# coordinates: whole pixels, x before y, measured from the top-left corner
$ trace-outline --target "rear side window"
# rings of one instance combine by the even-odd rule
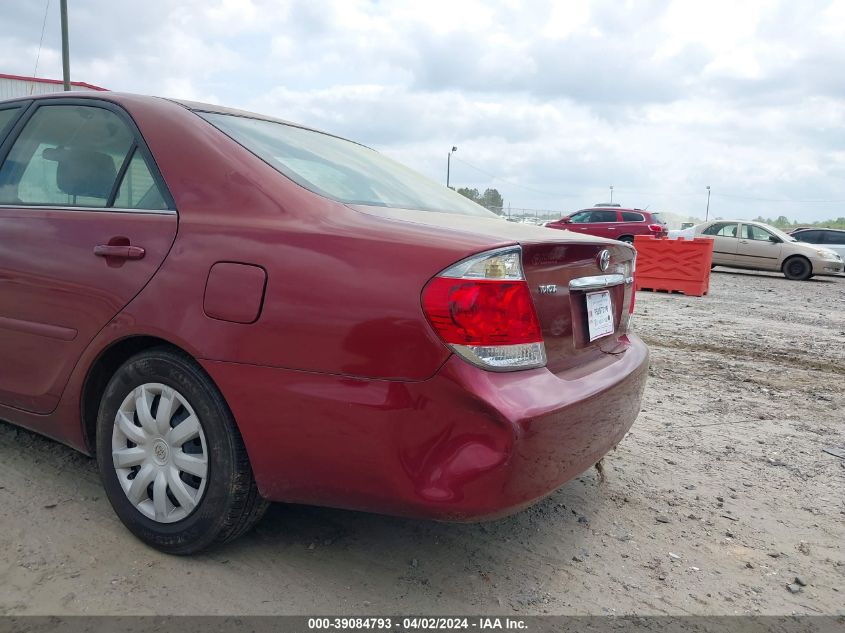
[[[592,211],[590,222],[597,222],[601,223],[614,222],[618,221],[617,218],[617,211]]]
[[[0,203],[5,204],[102,208],[114,206],[133,209],[164,210],[170,206],[137,145],[135,133],[119,115],[107,108],[84,105],[41,105],[28,121],[14,143],[0,170]]]
[[[3,140],[12,122],[19,112],[19,107],[9,108],[0,110],[0,143]]]
[[[133,134],[115,113],[102,108],[70,105],[41,106],[28,122],[16,140],[0,171],[0,202],[7,204],[58,205],[103,207],[107,205],[118,176],[118,171],[134,143]]]
[[[838,231],[824,231],[824,243],[834,245],[845,245],[845,231],[842,232]]]
[[[640,222],[644,221],[644,216],[638,213],[632,212],[626,212],[622,211],[622,221],[631,222]]]
[[[118,208],[131,209],[165,210],[168,205],[140,151],[136,148],[124,174],[116,197],[113,206]]]
[[[703,234],[708,235],[737,238],[738,223],[716,223],[707,228],[703,232]]]

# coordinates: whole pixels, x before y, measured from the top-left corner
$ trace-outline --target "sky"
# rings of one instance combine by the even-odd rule
[[[257,111],[329,131],[369,145],[436,180],[445,182],[448,150],[457,145],[451,164],[451,185],[497,189],[511,208],[568,212],[611,199],[624,205],[704,218],[710,185],[710,217],[778,217],[809,221],[845,216],[845,1],[732,1],[596,2],[533,0],[271,0],[145,0],[141,2],[69,0],[72,79],[121,91],[193,99]],[[61,79],[59,0],[3,2],[0,24],[0,72]]]

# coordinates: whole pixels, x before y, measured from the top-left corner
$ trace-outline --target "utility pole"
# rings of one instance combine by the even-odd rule
[[[451,157],[452,153],[456,152],[458,148],[454,145],[451,150],[447,156],[447,175],[446,184],[448,189],[450,183],[450,165]]]
[[[613,201],[613,185],[611,185],[609,186],[610,192],[610,202],[612,205]]]
[[[67,0],[60,0],[61,24],[62,48],[63,78],[63,87],[64,91],[71,91],[70,81],[69,58],[68,18],[67,5]]]
[[[705,222],[707,222],[709,217],[709,206],[710,200],[711,188],[708,184],[708,186],[706,186],[707,194],[707,200],[706,211]]]

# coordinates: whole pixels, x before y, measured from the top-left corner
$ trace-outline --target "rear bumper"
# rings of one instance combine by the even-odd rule
[[[262,495],[271,500],[322,505],[401,515],[451,520],[471,520],[508,514],[541,498],[590,467],[621,440],[637,417],[647,374],[648,350],[638,338],[631,336],[625,352],[616,355],[602,354],[590,364],[556,375],[544,369],[510,373],[490,373],[452,356],[433,379],[414,383],[358,379],[204,360],[203,365],[220,387],[238,421]]]

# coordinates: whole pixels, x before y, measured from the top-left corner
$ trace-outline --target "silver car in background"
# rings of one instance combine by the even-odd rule
[[[800,242],[809,244],[816,247],[825,248],[834,251],[845,261],[845,230],[824,228],[803,228],[789,232],[791,236]]]
[[[788,279],[805,280],[815,275],[833,275],[843,272],[843,256],[826,247],[802,243],[792,236],[774,227],[760,222],[743,220],[718,220],[697,225],[679,232],[679,237],[708,237],[714,240],[712,266],[718,266],[769,271],[781,271]]]

